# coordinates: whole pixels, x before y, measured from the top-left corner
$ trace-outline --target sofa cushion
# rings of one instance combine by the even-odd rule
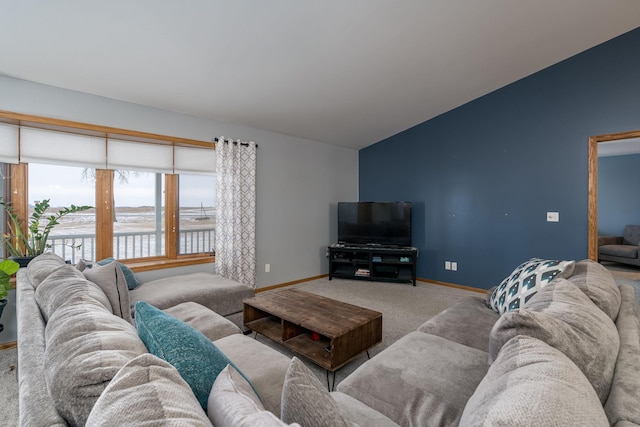
[[[553,283],[542,289],[529,303],[527,309],[505,313],[494,327],[490,337],[490,364],[494,361],[503,345],[512,338],[518,335],[527,335],[541,340],[561,351],[579,367],[595,389],[600,400],[604,403],[609,393],[619,349],[619,337],[615,326],[611,319],[603,312],[581,291],[573,284],[565,279],[556,279]]]
[[[48,391],[59,413],[72,425],[84,425],[91,409],[109,382],[124,365],[135,357],[147,352],[133,325],[114,315],[101,302],[88,298],[86,300],[60,305],[50,317],[45,330],[45,335],[47,344],[44,357],[44,372]]]
[[[604,246],[599,246],[598,250],[599,254],[613,256],[622,258],[633,259],[638,259],[638,246],[624,245],[602,245]]]
[[[119,265],[124,275],[129,290],[132,290],[138,287],[140,283],[135,275],[131,269],[124,264],[117,261],[113,258],[109,257],[111,258],[106,258],[97,262],[97,264],[103,266],[115,262]]]
[[[27,275],[34,288],[37,288],[42,282],[45,279],[58,267],[65,265],[65,261],[60,257],[53,253],[44,253],[34,258],[27,266]]]
[[[243,299],[254,296],[254,291],[251,287],[221,276],[209,273],[199,272],[172,277],[168,277],[144,283],[130,293],[132,305],[137,301],[145,301],[161,310],[189,301],[194,301],[224,316],[243,311]],[[179,292],[175,291],[179,286]]]
[[[460,426],[515,426],[520,425],[535,426],[609,426],[603,409],[594,390],[582,373],[564,354],[543,342],[531,337],[517,336],[508,341],[467,403],[460,421]]]
[[[297,357],[293,357],[286,374],[282,395],[282,403],[281,416],[282,420],[288,423],[297,423],[306,427],[347,427],[346,423],[339,414],[338,407],[326,388],[309,368]]]
[[[466,403],[488,370],[487,353],[437,336],[415,331],[406,335],[363,364],[338,385],[337,390],[349,395],[383,414],[399,425],[416,426],[429,425],[456,426]]]
[[[123,273],[118,263],[110,263],[104,266],[96,265],[93,268],[85,269],[83,273],[86,278],[100,287],[110,301],[113,314],[122,318],[131,324],[132,320],[129,299],[129,290]]]
[[[240,334],[233,334],[215,341],[215,345],[223,351],[229,359],[233,361],[235,366],[239,367],[244,375],[252,384],[265,408],[280,417],[282,391],[285,375],[290,363],[290,358],[259,341],[263,339],[260,335],[256,339]]]
[[[640,321],[634,295],[634,289],[628,285],[620,285],[622,300],[616,323],[620,338],[620,348],[610,393],[605,406],[605,410],[611,424],[616,425],[640,425],[640,405],[638,405],[638,399],[640,395],[640,349]]]
[[[499,318],[499,314],[487,307],[485,299],[480,297],[471,296],[463,299],[456,303],[452,306],[432,318],[419,327],[418,331],[442,337],[461,344],[487,352],[489,348],[489,335],[492,328],[495,323]],[[468,326],[473,324],[473,329]]]
[[[622,236],[624,245],[632,245],[636,246],[640,245],[640,225],[626,225],[623,230],[623,234]]]
[[[195,328],[206,336],[209,340],[213,341],[232,334],[241,334],[242,332],[239,327],[224,317],[201,305],[195,302],[185,302],[176,306],[168,308],[163,311]]]
[[[614,321],[617,317],[621,302],[620,290],[611,272],[599,263],[586,259],[576,263],[574,271],[568,280],[578,287],[582,291],[604,312]]]
[[[490,299],[490,307],[500,314],[523,307],[529,299],[556,277],[568,277],[573,273],[575,262],[571,261],[545,260],[538,258],[533,258],[521,264],[508,276],[503,280],[493,293]]]
[[[228,365],[220,373],[214,383],[208,399],[208,416],[215,427],[245,427],[262,426],[267,427],[272,426],[276,427],[287,426],[272,413],[266,410],[251,386],[232,366]]]
[[[207,399],[217,375],[229,364],[233,364],[226,355],[200,332],[183,322],[140,300],[135,306],[135,322],[141,339],[151,353],[167,361],[175,367],[192,389],[203,409],[207,409]]]
[[[145,353],[125,364],[115,376],[98,399],[87,420],[87,426],[115,427],[129,426],[134,427],[144,425],[168,425],[211,426],[210,422],[187,384],[173,366],[153,355]]]
[[[64,305],[82,303],[87,301],[91,301],[99,303],[107,310],[112,313],[112,307],[107,297],[99,287],[87,279],[81,272],[71,265],[62,265],[55,268],[53,272],[44,279],[36,289],[35,294],[35,298],[41,311],[43,318],[47,321],[59,307]]]
[[[373,409],[356,399],[342,392],[333,391],[330,394],[336,403],[340,414],[350,427],[358,426],[367,427],[365,426],[386,427],[398,427],[400,426],[384,415]]]

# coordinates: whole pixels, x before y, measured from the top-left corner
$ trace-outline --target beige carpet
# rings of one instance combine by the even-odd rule
[[[0,420],[0,425],[5,426],[18,426],[18,391],[17,368],[17,347],[0,351],[0,409],[2,416]]]

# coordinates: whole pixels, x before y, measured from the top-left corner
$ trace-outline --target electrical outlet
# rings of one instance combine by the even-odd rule
[[[453,271],[457,271],[458,267],[457,262],[451,262],[451,270]]]
[[[445,261],[445,270],[451,270],[451,262],[449,261]]]
[[[559,212],[547,212],[547,222],[559,222]]]
[[[265,271],[266,273],[270,272],[270,264],[265,264]]]

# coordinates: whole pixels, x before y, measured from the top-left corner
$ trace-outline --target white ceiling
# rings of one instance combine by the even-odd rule
[[[108,0],[0,0],[0,74],[131,102],[353,148],[365,147],[635,28],[640,25],[640,1],[636,0],[326,0],[322,1],[302,0],[225,1],[213,0]]]

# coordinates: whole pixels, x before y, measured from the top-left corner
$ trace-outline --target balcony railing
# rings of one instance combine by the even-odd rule
[[[165,242],[164,233],[150,232],[122,232],[114,233],[114,251],[113,258],[118,259],[141,258],[164,255],[164,248]],[[90,260],[95,260],[96,234],[73,234],[71,235],[62,235],[50,236],[51,251],[74,264],[81,259]],[[215,248],[215,229],[195,229],[181,230],[179,234],[179,254],[207,253],[212,252]]]

